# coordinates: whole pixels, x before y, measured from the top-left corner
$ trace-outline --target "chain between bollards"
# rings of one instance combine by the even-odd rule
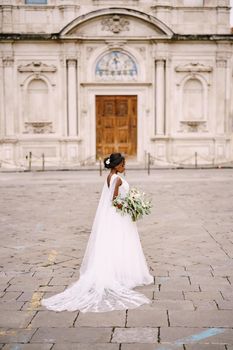
[[[99,157],[99,173],[101,177],[102,175],[102,159],[103,158]]]

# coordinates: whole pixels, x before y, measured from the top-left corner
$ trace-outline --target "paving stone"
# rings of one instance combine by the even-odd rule
[[[143,293],[153,291],[159,292],[158,285],[150,284],[151,285],[136,287],[135,290],[140,292]]]
[[[3,328],[1,329],[0,330],[0,342],[5,343],[28,343],[32,336],[35,331],[35,329],[28,328],[26,329],[18,329],[20,328],[12,329]]]
[[[21,296],[22,292],[5,292],[3,296],[1,297],[0,301],[15,301]]]
[[[80,313],[75,323],[75,327],[84,326],[93,327],[97,327],[101,325],[101,327],[123,327],[125,326],[126,318],[126,311],[111,311],[113,312],[99,313]]]
[[[171,310],[173,311],[169,311],[169,318],[171,326],[202,327],[232,327],[233,323],[233,314],[230,310],[206,311],[208,310],[202,311],[187,311],[181,314],[180,312]]]
[[[188,350],[226,350],[225,346],[224,345],[214,344],[185,344],[185,349]]]
[[[192,276],[190,277],[191,283],[204,285],[211,286],[229,286],[229,283],[226,277],[205,277],[198,275],[200,276]]]
[[[209,300],[207,301],[213,300],[217,300],[222,299],[221,293],[218,291],[208,292],[204,291],[194,292],[186,292],[185,290],[184,295],[186,300],[194,300],[192,301],[199,300]]]
[[[35,312],[18,311],[14,311],[2,310],[1,313],[0,323],[0,327],[5,327],[14,328],[18,327],[19,328],[24,328],[28,325],[35,314]]]
[[[211,285],[205,284],[207,285],[199,284],[201,291],[221,291],[223,293],[230,293],[232,296],[233,290],[233,286],[227,285]]]
[[[46,342],[53,343],[94,343],[98,342],[103,343],[110,342],[112,332],[112,328],[103,328],[99,327],[93,328],[88,327],[68,328],[63,328],[61,331],[61,328],[56,328],[42,327],[44,328],[39,328],[33,336],[30,342],[33,343],[48,343]]]
[[[156,300],[160,300],[164,299],[169,300],[184,300],[184,295],[183,297],[182,291],[163,291],[159,292],[155,292],[154,295],[154,299]]]
[[[197,285],[186,285],[182,284],[178,285],[170,284],[164,284],[166,285],[161,285],[160,290],[161,292],[172,291],[199,291],[199,286]]]
[[[197,309],[198,311],[203,310],[218,310],[217,303],[216,305],[215,301],[202,300],[194,300],[193,303],[194,307],[195,305],[195,310]]]
[[[160,299],[162,300],[153,300],[151,304],[144,304],[141,306],[136,309],[138,310],[194,310],[194,306],[192,301],[186,300],[166,300]],[[215,307],[216,309],[216,305],[215,303]]]
[[[48,285],[49,286],[41,286],[36,290],[39,292],[54,292],[54,294],[57,293],[64,291],[64,290],[66,287],[65,285],[61,286],[60,285],[56,285],[52,286]]]
[[[169,325],[168,324],[166,311],[162,310],[135,310],[131,309],[133,310],[128,310],[127,325],[127,327],[157,327]]]
[[[115,328],[112,339],[112,342],[121,343],[155,343],[157,342],[158,334],[158,329],[156,328]]]
[[[158,345],[154,344],[139,344],[135,343],[131,344],[123,344],[125,343],[121,344],[121,350],[155,350],[161,348],[161,346],[159,343]],[[184,349],[182,346],[182,350]]]
[[[172,343],[174,343],[179,340],[179,341],[184,339],[184,338],[199,334],[208,330],[208,328],[190,327],[185,327],[161,327],[160,332],[160,334],[161,344]],[[215,335],[198,341],[198,344],[222,344],[220,345],[229,344],[233,344],[233,329],[229,329],[225,328],[227,329],[223,329],[223,333],[217,334]]]
[[[19,344],[14,343],[16,344],[7,344],[5,345],[3,350],[48,350],[52,349],[53,345],[54,344],[23,344],[17,343]]]
[[[217,304],[219,309],[222,310],[233,310],[233,300],[230,301],[226,300],[217,300]]]
[[[110,344],[112,343],[104,344],[105,343],[99,344],[98,343],[92,344],[91,343],[85,344],[79,344],[77,343],[73,344],[69,343],[71,344],[64,343],[66,344],[55,344],[53,348],[53,350],[119,350],[119,344]]]
[[[21,301],[26,302],[31,300],[33,296],[34,292],[33,291],[27,292],[23,291],[25,292],[21,292],[19,298],[18,296],[17,301]]]
[[[67,286],[75,282],[76,280],[76,279],[68,277],[62,277],[58,276],[60,277],[54,277],[50,280],[49,285],[53,286],[58,285],[63,285],[61,286],[67,285]]]
[[[42,311],[38,311],[38,312],[31,322],[31,327],[35,328],[42,327],[62,327],[67,328],[72,326],[77,316],[78,312],[65,312],[67,311],[61,312]]]
[[[23,307],[24,303],[25,302],[19,302],[11,301],[1,302],[0,300],[0,313],[3,310],[19,310]]]

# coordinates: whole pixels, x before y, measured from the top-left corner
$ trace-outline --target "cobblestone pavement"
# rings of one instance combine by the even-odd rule
[[[52,295],[63,290],[71,283],[78,279],[80,265],[89,234],[106,172],[101,178],[95,171],[84,172],[0,173],[0,198],[1,204],[0,231],[0,349],[9,350],[175,350],[233,350],[233,175],[233,171],[228,169],[216,170],[156,170],[149,176],[143,171],[128,171],[126,176],[130,184],[138,186],[152,196],[154,204],[153,214],[138,223],[142,244],[149,266],[155,278],[153,285],[137,288],[153,300],[151,305],[145,305],[133,310],[95,314],[91,313],[67,312],[56,313],[41,307],[40,300],[43,295]]]

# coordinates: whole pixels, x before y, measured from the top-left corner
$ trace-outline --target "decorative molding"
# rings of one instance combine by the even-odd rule
[[[57,70],[56,66],[52,65],[48,65],[43,63],[39,61],[35,61],[25,65],[21,65],[18,67],[18,71],[23,73],[26,72],[40,73],[45,72],[49,73],[47,72],[53,73],[57,71]]]
[[[178,72],[211,72],[213,71],[213,67],[209,66],[205,66],[205,65],[198,62],[192,62],[185,65],[182,65],[175,67],[175,71]]]
[[[118,49],[122,48],[127,44],[127,40],[105,40],[105,42],[109,49]]]
[[[146,47],[138,47],[136,48],[139,53],[140,53],[143,58],[147,57],[146,56]]]
[[[200,120],[195,120],[191,121],[192,120],[188,121],[180,121],[180,122],[182,126],[182,131],[187,132],[200,132],[206,131],[206,121]]]
[[[25,132],[23,133],[38,134],[48,134],[53,132],[52,129],[52,122],[48,122],[45,121],[41,122],[25,122]]]
[[[102,30],[105,30],[110,31],[115,34],[118,34],[123,31],[129,31],[129,26],[130,22],[123,17],[117,14],[116,14],[112,16],[104,19],[101,22],[102,26]]]
[[[91,46],[88,46],[86,49],[86,55],[87,59],[89,59],[95,48]]]

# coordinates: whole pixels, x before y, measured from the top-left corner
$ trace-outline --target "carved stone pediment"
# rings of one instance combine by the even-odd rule
[[[207,66],[198,62],[193,62],[175,67],[175,71],[178,72],[211,72],[213,69],[213,67],[209,66]]]
[[[52,72],[50,73],[56,72],[57,68],[53,65],[48,65],[39,61],[34,61],[26,65],[21,65],[18,67],[18,71],[21,72],[31,72],[35,73],[48,72]]]
[[[170,37],[174,34],[166,25],[157,18],[142,12],[133,9],[115,8],[103,9],[91,12],[78,17],[63,29],[60,33],[60,38],[75,38],[80,39],[94,37],[105,37],[106,39],[110,37],[119,38],[123,37],[126,39],[132,37],[140,37],[149,39],[158,38]]]
[[[142,21],[143,20],[132,18],[128,16],[114,14],[116,15],[112,15],[100,17],[97,18],[79,25],[78,27],[73,29],[69,34],[69,36],[74,37],[87,37],[102,36],[107,37],[116,35],[121,36],[123,35],[127,37],[136,36],[142,37],[147,36],[145,37],[152,36],[150,37],[159,36],[164,36],[160,29]]]

